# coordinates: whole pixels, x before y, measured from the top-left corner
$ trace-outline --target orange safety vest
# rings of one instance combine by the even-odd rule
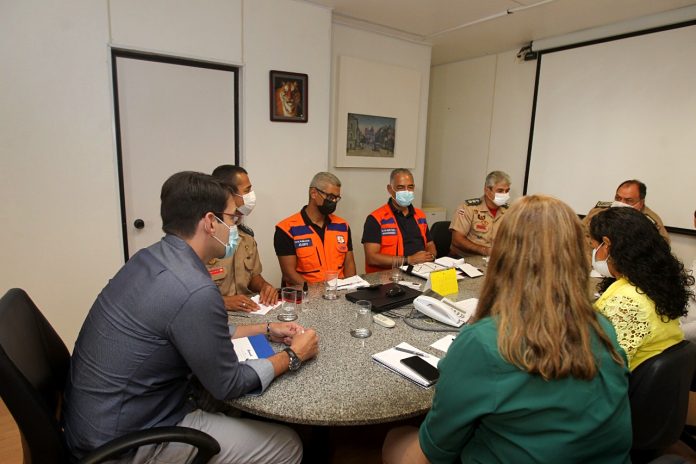
[[[330,223],[328,223],[324,232],[324,243],[313,228],[305,223],[300,211],[278,223],[277,226],[293,239],[297,259],[296,264],[296,271],[300,274],[309,282],[323,282],[326,278],[326,271],[331,270],[339,270],[339,279],[344,277],[344,267],[345,257],[348,250],[348,223],[343,219],[333,214],[329,215]]]
[[[377,222],[380,226],[381,232],[381,244],[380,253],[393,256],[402,255],[404,251],[403,246],[403,238],[392,210],[388,203],[371,213],[371,215]],[[423,211],[414,207],[414,218],[420,230],[425,248],[427,242],[427,229],[428,229],[426,217]],[[366,258],[365,268],[367,273],[375,272],[385,270],[382,268],[369,265]]]

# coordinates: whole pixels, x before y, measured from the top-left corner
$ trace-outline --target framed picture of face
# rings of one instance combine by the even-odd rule
[[[308,122],[308,75],[304,74],[282,71],[270,70],[270,120],[280,122]]]

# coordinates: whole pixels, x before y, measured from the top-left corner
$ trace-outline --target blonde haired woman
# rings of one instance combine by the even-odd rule
[[[439,365],[441,375],[432,406],[417,435],[415,429],[395,429],[386,438],[383,456],[386,463],[514,462],[613,463],[630,462],[631,433],[630,410],[627,396],[628,376],[625,357],[619,347],[611,324],[593,309],[588,296],[590,263],[586,255],[582,227],[574,212],[561,201],[546,196],[529,196],[518,200],[509,210],[499,229],[479,302],[477,320],[462,330]]]

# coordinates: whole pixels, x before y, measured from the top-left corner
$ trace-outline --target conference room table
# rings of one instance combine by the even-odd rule
[[[372,355],[406,342],[421,350],[441,358],[445,353],[429,346],[434,342],[449,334],[456,334],[459,329],[425,319],[417,319],[419,326],[448,330],[447,332],[419,330],[407,325],[402,318],[392,317],[396,324],[394,328],[385,328],[374,323],[371,337],[361,339],[352,337],[349,331],[354,320],[356,305],[345,299],[345,291],[339,291],[339,298],[331,301],[323,299],[324,283],[310,285],[308,295],[302,304],[296,322],[305,327],[315,329],[319,336],[319,353],[317,357],[304,363],[298,371],[288,373],[276,379],[262,395],[242,397],[228,402],[236,408],[250,414],[290,423],[323,426],[351,426],[393,422],[421,415],[430,409],[435,387],[424,388],[391,371],[372,360]],[[456,301],[478,296],[484,277],[471,278],[458,281],[459,294],[448,297]],[[254,324],[265,321],[277,321],[278,307],[263,316],[238,317],[230,316],[232,322],[239,325]],[[390,283],[391,270],[362,276],[370,283]],[[485,260],[481,257],[467,257],[465,261],[485,271]],[[414,310],[412,303],[391,311],[407,317]],[[402,273],[402,280],[424,284],[425,280]],[[283,344],[274,344],[275,352],[282,350]]]

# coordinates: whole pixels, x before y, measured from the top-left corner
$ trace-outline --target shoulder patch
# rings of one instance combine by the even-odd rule
[[[238,224],[238,228],[249,236],[254,237],[254,234],[253,229],[252,229],[248,226],[244,224]]]
[[[476,206],[481,204],[481,199],[479,198],[471,198],[473,199],[469,199],[465,200],[465,204],[468,206]]]
[[[613,202],[611,201],[598,201],[596,205],[594,206],[597,208],[607,208],[611,207]]]

